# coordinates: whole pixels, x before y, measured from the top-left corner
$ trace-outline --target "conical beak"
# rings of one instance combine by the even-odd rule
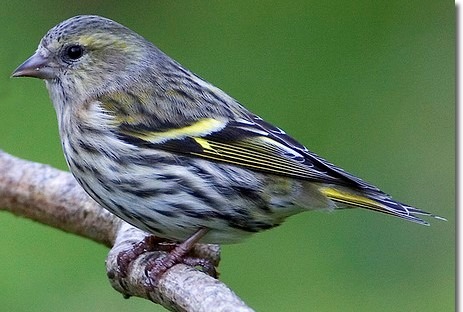
[[[56,77],[55,72],[53,68],[49,66],[49,60],[41,55],[37,52],[33,55],[23,63],[12,73],[12,77],[32,77],[42,79],[52,79]]]

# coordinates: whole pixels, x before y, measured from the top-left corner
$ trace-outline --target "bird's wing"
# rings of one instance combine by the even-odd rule
[[[188,123],[176,128],[165,128],[161,131],[127,123],[120,123],[118,137],[131,144],[164,150],[174,153],[184,154],[213,161],[231,164],[260,172],[323,183],[342,185],[368,191],[380,191],[377,188],[331,164],[309,151],[303,146],[280,129],[275,127],[254,115],[249,115],[247,119],[231,120],[227,119],[205,118]]]
[[[152,148],[242,167],[259,172],[315,182],[320,183],[319,191],[332,200],[338,203],[343,207],[359,207],[392,215],[425,225],[429,224],[414,215],[419,214],[443,219],[427,212],[399,203],[373,185],[369,184],[337,167],[311,152],[280,129],[273,126],[257,116],[249,114],[248,118],[238,119],[202,118],[174,127],[170,124],[161,128],[151,129],[146,126],[142,127],[123,121],[118,127],[118,137],[126,142],[144,148]]]

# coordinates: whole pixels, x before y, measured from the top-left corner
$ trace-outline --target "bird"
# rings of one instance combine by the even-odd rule
[[[285,132],[250,111],[232,97],[175,61],[146,39],[130,29],[110,19],[94,15],[81,15],[67,19],[49,30],[41,40],[36,52],[13,72],[12,77],[32,77],[44,80],[56,112],[62,147],[69,169],[83,189],[100,205],[122,219],[147,233],[179,243],[178,254],[184,255],[195,242],[226,244],[238,242],[255,233],[278,226],[288,217],[305,211],[316,210],[328,211],[345,208],[360,208],[394,216],[423,225],[430,225],[421,216],[446,219],[395,200],[375,186],[345,171],[312,152]]]

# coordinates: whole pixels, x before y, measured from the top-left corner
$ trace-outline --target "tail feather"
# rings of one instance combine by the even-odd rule
[[[378,192],[363,194],[359,194],[331,187],[321,187],[320,190],[324,195],[335,202],[352,207],[358,207],[383,213],[394,216],[423,225],[430,225],[427,221],[423,220],[415,215],[420,215],[446,221],[446,219],[407,205],[401,203],[393,200],[386,194]]]
[[[423,215],[429,217],[430,217],[443,221],[448,221],[446,218],[436,215],[430,213],[425,211],[423,211],[414,207],[409,206],[404,204],[402,204],[403,207],[408,210],[410,214],[416,214]]]

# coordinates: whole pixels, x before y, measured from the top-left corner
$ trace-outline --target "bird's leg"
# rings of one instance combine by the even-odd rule
[[[202,228],[197,231],[185,241],[177,245],[167,254],[165,256],[153,259],[146,267],[146,273],[150,281],[152,287],[155,287],[160,277],[169,269],[176,264],[180,263],[184,263],[191,266],[198,266],[202,267],[205,273],[215,277],[217,273],[216,272],[215,267],[211,262],[206,259],[187,257],[186,256],[192,248],[208,231],[208,229]]]
[[[133,246],[131,249],[120,252],[117,257],[117,262],[119,271],[123,277],[127,276],[128,270],[130,263],[140,256],[146,252],[152,251],[159,250],[161,246],[170,246],[170,251],[173,247],[172,244],[166,245],[161,243],[164,243],[164,241],[162,238],[156,237],[152,235],[147,236],[141,241],[133,244]]]
[[[131,263],[141,255],[147,252],[160,251],[166,252],[167,254],[158,253],[150,258],[145,270],[149,280],[150,287],[154,287],[161,276],[170,268],[176,264],[183,263],[192,267],[200,267],[203,272],[213,277],[217,277],[217,272],[214,264],[208,259],[193,257],[187,255],[196,243],[207,233],[208,229],[200,229],[182,243],[178,244],[152,235],[147,236],[141,241],[133,244],[131,249],[119,253],[117,257],[118,270],[122,277],[128,276],[128,270]]]

